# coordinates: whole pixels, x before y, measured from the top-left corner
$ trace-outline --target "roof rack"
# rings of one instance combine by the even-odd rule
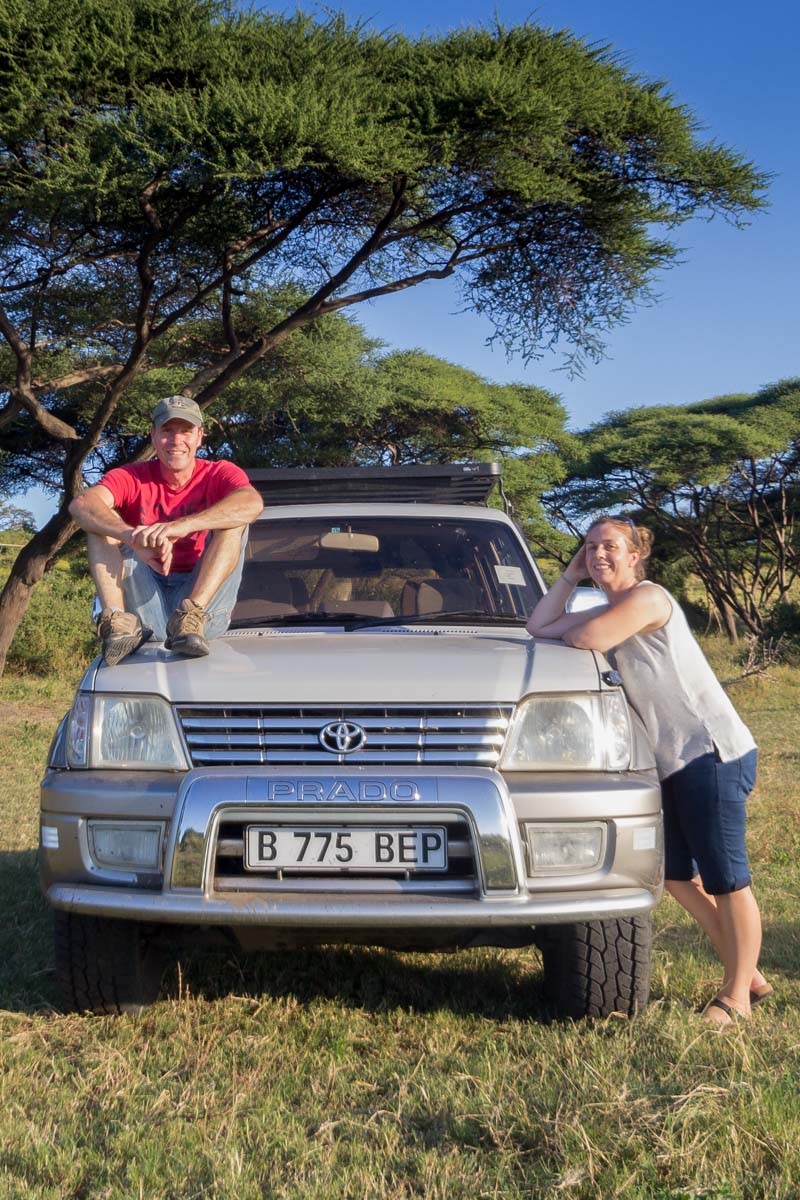
[[[502,486],[502,464],[495,462],[435,465],[404,465],[388,467],[375,467],[252,469],[247,472],[252,484],[260,493],[268,506],[308,504],[326,501],[340,503],[349,501],[372,502],[475,504],[486,505],[489,494],[496,482],[507,512],[509,507]]]

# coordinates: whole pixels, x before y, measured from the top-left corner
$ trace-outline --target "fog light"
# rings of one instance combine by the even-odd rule
[[[605,846],[606,827],[603,822],[558,824],[550,823],[526,823],[524,827],[528,848],[529,868],[532,874],[574,872],[586,872],[594,869],[602,862]]]
[[[148,823],[89,821],[89,845],[93,860],[98,866],[113,869],[131,869],[155,871],[160,870],[163,824],[159,822]]]

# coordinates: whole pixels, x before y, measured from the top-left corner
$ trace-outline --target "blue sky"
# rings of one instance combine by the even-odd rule
[[[433,283],[358,309],[357,316],[368,331],[394,348],[418,347],[468,367],[495,381],[525,381],[560,393],[574,428],[583,428],[609,411],[644,404],[686,403],[730,392],[749,392],[777,379],[800,374],[800,355],[797,351],[800,202],[800,88],[796,58],[800,37],[800,8],[782,0],[767,0],[761,5],[682,0],[659,5],[643,0],[546,0],[534,9],[519,0],[406,0],[401,6],[381,0],[351,0],[331,7],[381,30],[433,34],[466,24],[493,22],[518,23],[529,17],[545,26],[568,29],[590,41],[612,45],[633,72],[668,83],[670,92],[701,120],[708,138],[729,145],[775,176],[769,192],[770,207],[740,231],[719,220],[689,222],[676,232],[684,260],[662,275],[657,285],[659,304],[638,310],[608,341],[608,357],[574,380],[558,369],[564,361],[555,353],[527,364],[485,344],[492,330],[487,320],[458,312],[458,299],[448,284]],[[53,505],[32,493],[23,503],[42,521]]]

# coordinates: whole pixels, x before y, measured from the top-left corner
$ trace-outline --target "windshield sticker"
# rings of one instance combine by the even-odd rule
[[[495,564],[494,569],[498,582],[504,584],[518,586],[525,586],[525,578],[522,569],[516,566],[512,566]]]

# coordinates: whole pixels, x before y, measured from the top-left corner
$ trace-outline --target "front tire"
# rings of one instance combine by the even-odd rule
[[[543,957],[546,995],[560,1016],[578,1019],[589,1017],[605,1017],[615,1012],[632,1017],[645,1008],[649,997],[651,968],[652,920],[649,916],[603,920],[559,926],[539,927],[536,939]]]
[[[163,963],[160,951],[148,937],[146,930],[139,922],[90,916],[67,912],[55,911],[55,951],[56,973],[67,1010],[108,1015],[135,1014],[156,1000],[160,991]]]

